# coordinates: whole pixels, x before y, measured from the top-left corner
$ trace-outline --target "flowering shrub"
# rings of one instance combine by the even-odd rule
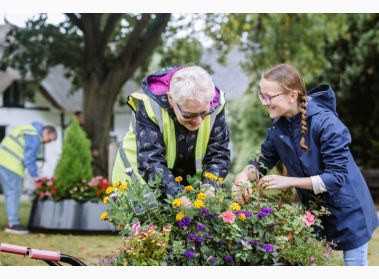
[[[300,204],[290,204],[286,202],[288,194],[286,191],[274,193],[264,192],[257,185],[253,185],[253,191],[250,197],[249,203],[242,205],[232,200],[229,188],[225,185],[221,187],[219,178],[208,175],[208,178],[219,184],[215,194],[210,194],[206,185],[201,185],[199,177],[187,178],[191,185],[183,186],[183,192],[177,196],[164,199],[157,199],[159,195],[146,185],[139,184],[128,177],[126,181],[122,183],[118,182],[108,189],[104,200],[108,205],[108,209],[100,218],[112,222],[120,231],[121,235],[127,237],[124,241],[125,246],[114,264],[139,265],[143,264],[192,265],[271,265],[280,262],[299,265],[336,265],[338,261],[330,252],[332,245],[323,239],[316,239],[315,228],[321,227],[320,217],[329,213],[324,207],[318,206],[316,202],[308,211]],[[137,256],[145,245],[146,238],[142,239],[136,235],[136,223],[145,230],[153,225],[159,230],[170,225],[171,231],[168,238],[157,248],[160,256],[148,261],[145,253],[142,260]],[[185,195],[191,202],[191,206],[184,206],[181,199]],[[160,261],[164,255],[164,262]],[[132,255],[138,260],[134,261]],[[178,176],[177,181],[182,181]]]
[[[73,199],[80,202],[95,201],[102,200],[105,195],[106,190],[110,185],[109,180],[100,176],[96,176],[98,177],[94,177],[89,181],[83,181],[75,186],[70,188],[63,188],[56,184],[54,177],[50,178],[42,177],[35,181],[36,188],[34,192],[35,198],[39,200],[52,200],[56,201],[66,199]]]

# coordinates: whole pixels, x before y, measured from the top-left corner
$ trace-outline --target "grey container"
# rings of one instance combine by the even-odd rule
[[[91,232],[114,232],[114,226],[109,222],[100,220],[100,215],[108,208],[104,203],[89,202],[81,203],[71,199],[67,200],[57,201],[34,201],[31,212],[28,226],[29,230],[34,231],[48,230],[57,231]]]

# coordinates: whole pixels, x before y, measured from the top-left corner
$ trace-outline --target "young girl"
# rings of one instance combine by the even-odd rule
[[[318,196],[331,213],[322,220],[325,235],[327,239],[337,244],[336,249],[343,250],[345,265],[367,265],[367,248],[373,232],[379,223],[376,211],[366,183],[355,162],[349,149],[351,138],[349,131],[339,119],[336,112],[336,102],[333,90],[327,85],[322,85],[308,92],[308,98],[303,79],[297,69],[288,64],[280,64],[263,73],[261,78],[259,98],[273,120],[272,125],[268,130],[268,135],[261,147],[263,157],[259,161],[270,170],[281,160],[288,170],[289,176],[273,175],[267,175],[259,179],[255,167],[259,165],[253,161],[236,177],[234,188],[238,190],[241,184],[260,179],[258,185],[266,189],[286,189],[294,186],[302,203],[308,207],[311,200]],[[264,167],[258,171],[265,174]]]

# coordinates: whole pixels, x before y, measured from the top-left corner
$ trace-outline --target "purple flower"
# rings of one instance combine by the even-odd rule
[[[210,264],[215,264],[217,261],[218,260],[214,257],[212,255],[210,258],[209,256],[208,262],[212,263]]]
[[[114,201],[116,201],[118,197],[119,196],[115,193],[112,193],[109,197]]]
[[[233,260],[233,256],[232,255],[228,255],[224,257],[224,259],[226,263],[234,261]]]
[[[187,256],[187,259],[191,260],[195,257],[195,253],[191,250],[185,250],[183,254],[186,258]]]
[[[208,234],[205,235],[206,240],[212,239],[210,238],[212,237]]]
[[[270,244],[265,244],[264,243],[263,248],[267,253],[272,254],[274,251],[274,246]]]
[[[270,214],[273,213],[273,209],[271,208],[262,208],[258,213],[256,216],[259,218],[261,218],[265,217]]]
[[[200,214],[206,216],[210,215],[209,214],[209,211],[207,209],[203,208],[202,207],[199,211]]]
[[[172,263],[172,259],[168,258],[166,258],[165,261],[167,264],[168,265]]]
[[[204,225],[198,224],[196,228],[197,231],[205,231],[206,229],[206,227]]]
[[[225,241],[221,239],[220,241],[219,239],[219,244],[224,245],[225,243]]]
[[[193,233],[189,233],[188,235],[188,239],[191,240],[195,240],[197,236],[197,235]]]
[[[178,224],[178,225],[180,228],[187,227],[189,226],[192,220],[188,217],[185,217],[179,221]]]
[[[247,218],[252,216],[251,212],[246,210],[239,210],[235,212],[236,215],[243,214],[244,214]]]
[[[133,171],[132,167],[129,167],[125,169],[125,174],[128,174],[126,175],[131,176],[133,173]]]
[[[310,258],[310,264],[311,266],[315,266],[316,265],[315,262],[315,258],[316,257],[312,256]]]
[[[218,218],[219,215],[215,213],[209,215],[211,216],[209,217],[214,218]]]
[[[199,235],[197,235],[195,241],[199,243],[202,243],[203,242],[203,238]]]

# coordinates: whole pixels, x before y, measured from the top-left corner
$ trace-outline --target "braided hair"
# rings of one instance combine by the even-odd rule
[[[293,66],[289,64],[279,64],[267,71],[262,74],[262,78],[267,79],[265,80],[276,82],[282,87],[285,92],[295,91],[298,92],[298,100],[299,110],[301,114],[301,133],[300,146],[303,151],[308,152],[311,150],[306,144],[305,139],[308,130],[307,121],[307,113],[306,111],[307,107],[306,94],[305,84],[303,79],[299,71]]]

